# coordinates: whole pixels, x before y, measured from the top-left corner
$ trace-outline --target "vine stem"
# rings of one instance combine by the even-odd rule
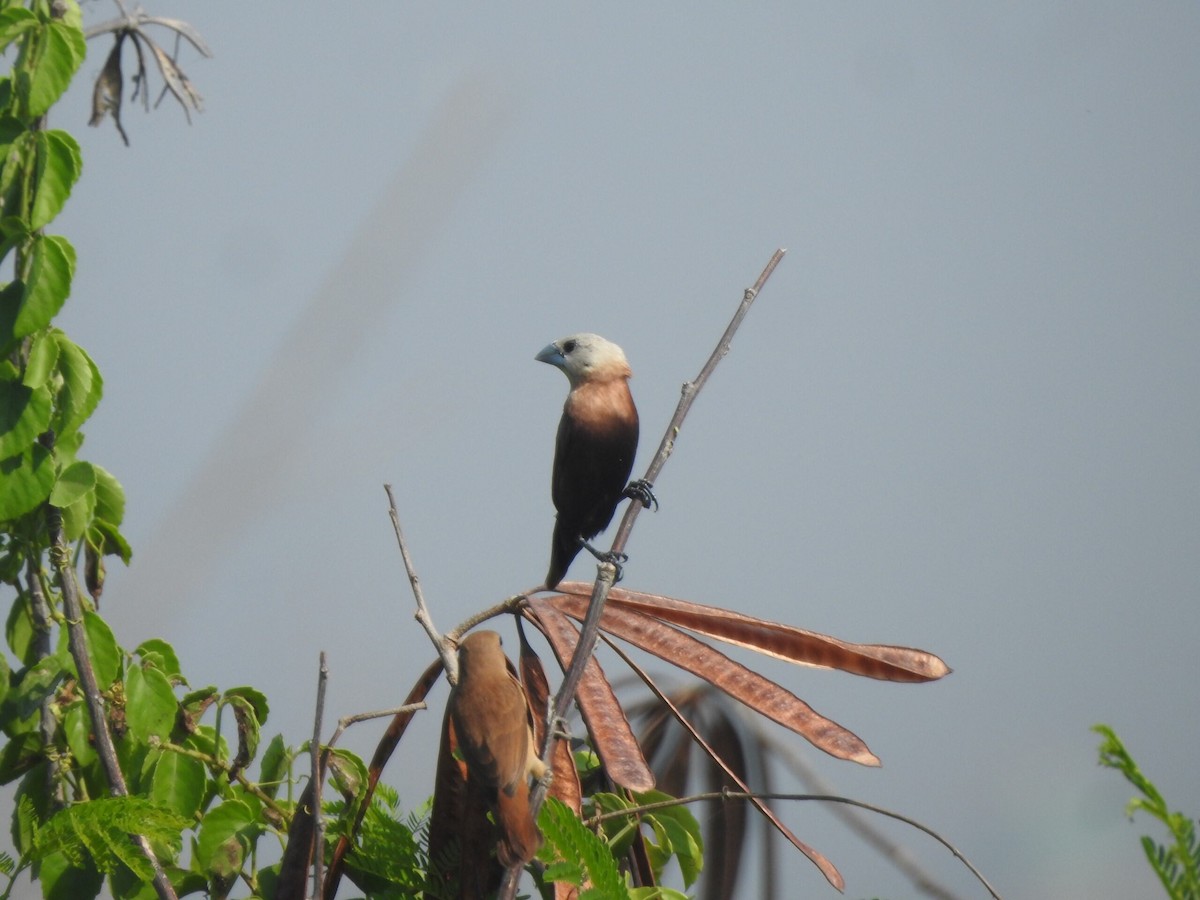
[[[776,250],[751,288],[747,288],[737,309],[712,353],[696,378],[683,384],[680,400],[654,456],[643,477],[645,481],[652,485],[673,451],[683,423],[695,399],[721,360],[728,354],[733,337],[757,296],[787,251],[781,248]],[[616,569],[610,562],[598,565],[598,575],[572,660],[552,704],[545,732],[547,736],[541,759],[549,766],[554,746],[554,723],[565,718],[569,706],[573,701],[587,661],[592,655],[598,636],[600,618],[616,576]],[[639,502],[630,502],[614,538],[610,552],[617,554],[623,551],[638,515],[644,506]],[[511,900],[515,897],[522,867],[516,866],[507,871],[498,896],[502,900]],[[544,800],[549,785],[541,781],[531,792],[530,803],[535,815]]]

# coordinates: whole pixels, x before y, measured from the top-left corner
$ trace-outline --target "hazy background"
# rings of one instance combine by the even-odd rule
[[[189,128],[169,100],[151,117],[127,107],[128,150],[111,127],[84,129],[91,88],[111,39],[93,42],[79,83],[51,121],[82,141],[85,173],[56,228],[78,248],[78,273],[61,325],[96,358],[107,384],[85,451],[125,484],[134,565],[112,570],[103,608],[125,647],[155,635],[172,641],[194,686],[254,684],[271,698],[269,729],[299,744],[310,732],[319,650],[329,654],[328,718],[398,703],[430,658],[394,543],[381,484],[393,482],[416,563],[441,628],[542,578],[549,552],[552,439],[567,382],[532,356],[551,339],[582,329],[603,333],[628,351],[645,435],[636,469],[644,469],[686,379],[695,375],[741,296],[778,245],[790,249],[692,413],[657,489],[662,511],[639,518],[625,584],[740,610],[854,640],[914,645],[939,653],[956,671],[938,685],[900,686],[756,661],[765,671],[866,740],[885,765],[874,771],[808,753],[839,791],[916,817],[954,841],[1006,897],[1130,898],[1158,893],[1136,839],[1154,827],[1122,816],[1131,788],[1096,763],[1095,721],[1112,723],[1176,808],[1199,812],[1197,645],[1200,591],[1200,8],[1191,3],[828,4],[685,5],[145,3],[152,12],[191,20],[217,55],[180,57],[208,108]],[[815,805],[785,805],[785,821],[843,869],[849,897],[915,897],[912,887]],[[386,772],[410,807],[428,795],[444,686]],[[912,829],[880,822],[962,897],[985,894],[949,853]],[[812,865],[788,854],[791,895],[835,896]],[[384,725],[359,725],[347,745],[368,754]],[[115,14],[99,1],[84,8],[89,24]]]

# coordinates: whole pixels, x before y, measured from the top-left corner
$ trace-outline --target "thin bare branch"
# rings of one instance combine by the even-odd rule
[[[871,819],[855,809],[839,803],[832,811],[848,827],[901,871],[919,891],[938,900],[953,900],[956,896],[952,891],[937,881],[914,857],[907,848],[890,838],[874,825]],[[749,717],[735,711],[747,726],[752,729],[772,759],[778,759],[815,793],[824,795],[833,794],[832,785],[819,775],[806,759],[787,742],[778,740]]]
[[[321,759],[321,733],[328,673],[326,653],[322,650],[319,655],[319,672],[313,735],[310,745],[311,782],[313,790],[312,808],[314,819],[313,885],[312,896],[320,899],[323,879],[322,867],[323,863],[324,820],[321,814],[321,794],[323,778]]]
[[[446,633],[445,638],[456,643],[470,629],[487,620],[506,613],[516,613],[526,602],[530,592],[525,592],[510,596],[503,601],[487,609],[472,615]]]
[[[439,655],[451,684],[457,683],[457,654],[453,642],[440,635],[433,621],[424,597],[419,577],[415,570],[401,526],[398,512],[391,484],[385,484],[384,488],[389,500],[389,512],[405,567],[417,606],[415,617],[425,630]]]
[[[128,790],[114,746],[104,703],[88,651],[82,601],[70,550],[64,536],[61,510],[47,504],[46,511],[47,525],[51,543],[50,558],[56,571],[63,600],[69,646],[84,693],[85,704],[91,718],[96,750],[100,758],[113,796],[128,796]],[[133,835],[135,843],[154,869],[153,887],[161,900],[176,900],[176,892],[145,835]]]
[[[427,709],[427,704],[423,701],[393,708],[359,713],[346,716],[338,720],[338,725],[325,746],[332,748],[336,745],[342,734],[352,725],[365,721],[386,717],[393,717],[397,715],[411,713],[422,710]]]
[[[86,29],[84,33],[86,40],[109,33],[140,31],[142,25],[156,25],[166,28],[187,39],[200,54],[211,59],[214,54],[197,30],[188,22],[177,19],[149,15],[139,8],[131,14],[127,13],[92,26]]]
[[[900,821],[925,833],[941,844],[963,863],[974,876],[996,900],[1002,900],[997,891],[961,851],[935,831],[919,821],[879,806],[837,795],[764,792],[746,792],[723,790],[629,807],[621,810],[598,814],[588,819],[589,823],[597,824],[605,820],[704,801],[752,800],[815,801],[850,805]]]

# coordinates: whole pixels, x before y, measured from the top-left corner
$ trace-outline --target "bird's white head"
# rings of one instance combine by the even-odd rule
[[[624,353],[619,346],[594,333],[578,333],[560,339],[546,346],[534,358],[555,366],[564,372],[573,388],[584,382],[631,377],[631,370]]]

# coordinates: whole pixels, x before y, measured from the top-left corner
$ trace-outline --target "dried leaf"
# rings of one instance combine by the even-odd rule
[[[112,114],[116,127],[126,146],[130,143],[120,121],[123,85],[121,62],[122,47],[126,32],[121,31],[116,33],[114,44],[99,75],[96,80],[93,91],[92,113],[88,123],[90,127],[98,127],[108,113]]]
[[[169,55],[143,33],[141,33],[142,38],[151,48],[165,84],[184,110],[190,124],[190,108],[201,112],[203,107],[202,99],[183,72]]]

